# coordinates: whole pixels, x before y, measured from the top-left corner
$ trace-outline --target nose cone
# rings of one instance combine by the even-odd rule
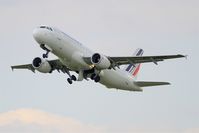
[[[39,37],[39,32],[37,28],[33,30],[33,36],[36,41]]]
[[[42,43],[42,31],[39,29],[37,28],[33,30],[33,36],[36,41],[40,44]]]

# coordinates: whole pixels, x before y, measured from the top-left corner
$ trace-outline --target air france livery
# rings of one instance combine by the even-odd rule
[[[101,83],[108,88],[112,88],[131,91],[142,91],[142,87],[156,86],[161,85],[168,85],[171,83],[165,82],[156,82],[140,81],[136,81],[136,78],[140,69],[141,63],[154,62],[157,66],[157,62],[162,61],[166,59],[171,59],[184,57],[186,56],[178,54],[176,55],[172,55],[150,56],[142,56],[144,52],[143,50],[139,48],[134,52],[133,56],[121,57],[113,57],[102,54],[103,53],[94,52],[89,49],[76,40],[56,28],[51,27],[47,26],[40,26],[33,30],[33,36],[36,41],[42,49],[46,51],[41,57],[37,57],[33,59],[32,63],[23,65],[19,65],[11,66],[12,69],[27,69],[33,72],[36,70],[42,73],[51,73],[55,70],[68,74],[67,82],[71,84],[76,81],[81,81],[90,79],[97,83]],[[49,53],[52,53],[58,57],[58,59],[48,60]],[[71,72],[74,72],[78,74],[72,75]],[[123,66],[121,69],[121,65]]]

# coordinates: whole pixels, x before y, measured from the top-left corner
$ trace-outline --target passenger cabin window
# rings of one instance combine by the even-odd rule
[[[45,26],[40,26],[40,28],[49,29],[47,30],[53,31],[52,28]]]

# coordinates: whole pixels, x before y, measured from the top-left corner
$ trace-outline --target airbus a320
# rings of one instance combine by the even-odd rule
[[[42,73],[51,73],[55,70],[65,73],[69,76],[67,79],[68,83],[71,84],[75,81],[81,81],[90,79],[97,83],[99,82],[104,85],[108,88],[112,88],[131,91],[143,91],[142,87],[156,86],[163,85],[168,85],[171,83],[165,82],[136,81],[135,80],[140,68],[141,63],[145,63],[150,62],[157,64],[157,62],[167,59],[181,58],[186,56],[180,54],[174,55],[149,56],[142,56],[144,51],[142,49],[138,48],[132,56],[124,57],[113,57],[105,55],[101,53],[94,52],[89,49],[76,40],[60,30],[59,29],[47,26],[40,26],[33,30],[33,36],[36,41],[42,49],[46,51],[41,57],[37,57],[33,59],[32,63],[23,65],[19,65],[11,66],[12,69],[27,69],[33,72],[36,70]],[[49,53],[52,53],[58,57],[58,59],[52,60],[47,60]],[[77,72],[77,77],[71,74],[71,72]],[[123,66],[123,69],[120,67]]]

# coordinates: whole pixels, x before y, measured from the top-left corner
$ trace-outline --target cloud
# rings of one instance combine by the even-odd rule
[[[178,132],[187,133],[195,133],[199,132],[199,128],[189,128],[181,130],[178,130],[170,128],[150,127],[151,128],[143,127],[124,127],[126,126],[117,127],[113,126],[111,127],[93,126],[95,125],[86,124],[72,118],[64,116],[62,116],[50,113],[36,109],[17,109],[17,110],[0,113],[0,132],[7,133],[36,133],[34,132],[41,133],[93,133],[113,133],[117,132],[118,133],[122,132],[126,133],[130,133],[134,132],[139,133],[147,133],[151,132],[156,133],[162,132],[163,133],[180,133]]]
[[[3,113],[0,114],[0,132],[9,133],[16,133],[20,132],[21,133],[30,132],[34,132],[41,133],[39,132],[58,133],[68,132],[79,133],[83,133],[87,132],[87,133],[91,132],[93,133],[102,132],[102,129],[99,128],[88,124],[84,124],[74,119],[53,114],[35,109],[18,109],[16,110]]]
[[[199,133],[199,128],[189,128],[191,129],[187,129],[182,133]]]

